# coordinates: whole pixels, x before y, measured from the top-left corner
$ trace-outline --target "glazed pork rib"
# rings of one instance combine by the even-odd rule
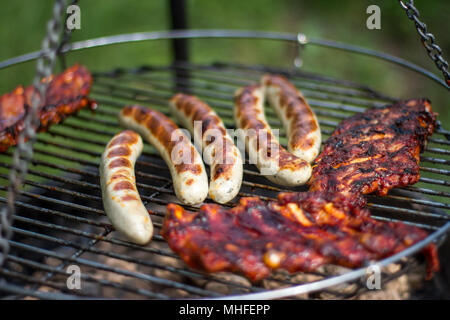
[[[93,109],[97,106],[94,101],[87,98],[92,84],[92,77],[89,71],[83,66],[76,64],[58,75],[41,80],[49,82],[45,100],[38,108],[38,114],[40,121],[37,131],[41,132],[47,130],[52,124],[56,124],[61,122],[70,115],[87,106]],[[25,116],[31,107],[31,102],[33,94],[39,94],[33,86],[24,87],[19,85],[13,92],[5,94],[0,97],[0,152],[6,151],[9,147],[17,144],[19,133],[24,130],[24,124]]]
[[[257,197],[241,198],[239,205],[231,209],[227,209],[215,204],[204,204],[197,213],[187,212],[180,206],[171,203],[167,207],[167,215],[162,228],[162,234],[172,249],[191,267],[209,272],[229,271],[241,273],[252,281],[257,281],[269,276],[272,270],[283,269],[291,272],[312,271],[325,264],[331,263],[348,267],[358,267],[378,259],[392,255],[425,238],[427,233],[418,228],[398,222],[380,222],[371,218],[368,210],[355,206],[348,197],[324,192],[305,192],[303,193],[280,193],[277,201],[266,202]],[[435,247],[431,245],[426,248],[424,252],[429,261],[428,275],[440,268]]]
[[[436,125],[436,114],[432,112],[431,106],[428,100],[424,99],[402,101],[386,107],[369,109],[363,113],[359,113],[341,122],[324,145],[324,149],[316,160],[311,179],[309,183],[312,191],[320,190],[336,192],[344,194],[366,194],[375,192],[381,195],[386,195],[389,190],[398,186],[406,186],[416,183],[419,179],[419,154],[424,149],[427,139],[433,132]]]

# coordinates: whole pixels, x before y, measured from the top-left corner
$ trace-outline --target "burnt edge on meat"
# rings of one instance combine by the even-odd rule
[[[92,76],[86,67],[76,64],[60,74],[40,80],[44,82],[49,82],[46,92],[45,101],[38,108],[39,126],[36,128],[37,132],[45,131],[53,124],[57,124],[63,121],[69,116],[77,112],[81,109],[87,106],[93,110],[98,106],[95,102],[87,97],[90,91],[92,83]],[[31,101],[33,94],[39,94],[33,86],[24,87],[20,85],[11,92],[5,94],[0,97],[0,152],[4,152],[11,146],[17,145],[19,133],[24,130],[25,118],[31,107]]]
[[[396,222],[382,222],[374,220],[367,209],[354,205],[349,197],[323,192],[306,192],[302,193],[280,193],[277,201],[266,202],[257,197],[241,197],[239,205],[231,209],[227,209],[215,204],[205,204],[195,213],[187,211],[175,204],[169,204],[161,233],[173,251],[177,253],[191,267],[209,272],[227,271],[241,273],[254,282],[269,276],[272,270],[283,269],[292,273],[301,271],[310,272],[325,264],[334,264],[352,268],[366,265],[372,261],[392,255],[425,238],[428,234],[419,228]],[[424,251],[428,261],[428,276],[440,268],[435,245],[429,245]]]
[[[337,192],[345,194],[366,194],[375,192],[381,195],[386,195],[389,190],[395,187],[411,185],[419,181],[419,168],[420,154],[424,149],[427,139],[433,132],[436,125],[436,114],[432,112],[430,102],[426,99],[411,100],[401,101],[389,106],[369,109],[362,113],[356,114],[342,121],[324,144],[323,152],[317,158],[309,184],[312,191],[322,190]]]
[[[188,212],[176,204],[169,204],[161,232],[171,248],[191,267],[209,272],[228,271],[241,273],[255,282],[269,276],[272,270],[283,269],[291,272],[312,271],[324,264],[334,264],[350,267],[361,267],[369,263],[395,254],[424,239],[428,234],[419,228],[400,222],[378,221],[370,217],[363,194],[374,192],[384,196],[391,188],[415,183],[419,176],[419,155],[436,125],[436,116],[432,111],[428,99],[402,101],[390,106],[369,109],[342,121],[325,144],[324,150],[318,158],[311,182],[310,191],[301,193],[279,193],[277,201],[266,202],[257,197],[242,198],[236,207],[229,209],[213,204],[204,204],[197,213]],[[440,268],[435,244],[430,244],[422,251],[427,259],[427,279]]]

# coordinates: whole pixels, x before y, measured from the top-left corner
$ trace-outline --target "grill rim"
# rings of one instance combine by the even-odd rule
[[[246,30],[212,29],[190,29],[186,30],[179,30],[140,32],[107,36],[63,44],[59,52],[63,53],[103,46],[132,42],[137,42],[149,40],[193,39],[212,38],[220,38],[227,39],[231,38],[256,39],[286,41],[296,43],[303,45],[315,45],[356,53],[373,57],[396,64],[414,71],[425,76],[450,90],[450,86],[446,82],[430,71],[419,66],[402,58],[371,49],[332,40],[319,38],[311,38],[302,33],[292,34],[294,33],[264,31]],[[37,59],[42,55],[42,51],[36,51],[8,59],[0,62],[0,70],[10,66]],[[299,38],[305,39],[300,43]]]
[[[295,42],[298,35],[281,33],[261,32],[257,31],[221,30],[187,30],[183,31],[172,31],[126,34],[81,41],[72,44],[62,50],[65,52],[121,43],[134,41],[155,40],[163,40],[185,38],[251,38],[288,41]],[[350,271],[342,275],[329,278],[305,284],[292,286],[291,287],[266,291],[258,293],[235,295],[217,298],[220,299],[270,299],[281,298],[298,294],[320,290],[337,284],[349,282],[358,278],[366,274],[368,266]],[[419,67],[409,63],[402,63],[402,59],[387,55],[383,57],[384,54],[369,50],[366,52],[358,50],[362,48],[352,46],[340,48],[338,42],[317,39],[313,39],[308,43],[359,53],[371,55],[403,66],[435,80],[428,71]],[[375,265],[384,267],[392,263],[397,262],[404,257],[412,255],[430,243],[443,238],[450,229],[450,222],[448,222],[437,230],[429,234],[427,238],[395,255],[379,261]],[[36,59],[40,54],[40,52],[33,52],[28,54],[0,62],[0,70],[20,63]],[[444,134],[449,141],[448,131],[441,129],[437,133]],[[5,284],[0,282],[0,290]],[[66,293],[60,295],[66,297]],[[51,294],[52,297],[59,296]],[[358,85],[358,87],[363,88],[363,86]]]

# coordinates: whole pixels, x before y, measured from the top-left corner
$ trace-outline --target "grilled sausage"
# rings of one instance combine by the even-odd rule
[[[143,146],[141,137],[136,133],[130,130],[126,130],[114,136],[107,146],[103,153],[100,167],[101,185],[104,209],[107,215],[116,229],[127,237],[131,241],[138,244],[145,244],[149,242],[153,233],[153,227],[151,219],[147,210],[143,205],[136,187],[134,169],[134,165],[136,160],[142,152]]]
[[[281,119],[287,131],[288,141],[288,150],[296,156],[310,163],[312,163],[319,153],[321,142],[321,134],[318,122],[314,113],[299,90],[290,82],[285,77],[278,75],[266,75],[262,77],[261,82],[265,91],[265,96],[273,107],[278,115]]]
[[[169,167],[173,182],[175,194],[179,200],[186,204],[192,205],[201,203],[206,197],[208,193],[208,181],[204,165],[200,155],[192,144],[190,140],[175,123],[163,114],[154,110],[140,106],[135,105],[124,107],[119,114],[119,121],[122,126],[140,133],[144,138],[156,148]]]
[[[211,168],[209,194],[212,199],[219,203],[226,203],[233,199],[238,193],[241,187],[243,172],[243,164],[241,155],[221,120],[211,107],[196,97],[180,93],[173,96],[170,101],[170,105],[172,112],[179,120],[194,136],[194,141],[200,141],[206,163],[210,164]]]
[[[242,130],[237,134],[241,141],[245,139],[246,148],[251,162],[253,157],[257,157],[254,161],[260,172],[270,180],[278,184],[286,186],[296,186],[305,184],[310,177],[312,169],[308,162],[293,155],[281,146],[272,131],[266,120],[263,109],[264,103],[264,91],[262,86],[256,85],[239,88],[235,95],[235,116],[236,126]]]

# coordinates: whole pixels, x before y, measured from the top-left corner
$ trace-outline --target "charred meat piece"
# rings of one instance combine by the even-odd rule
[[[331,263],[349,267],[356,267],[364,265],[370,261],[392,255],[426,237],[426,233],[420,229],[400,223],[388,222],[379,222],[371,218],[368,210],[354,205],[352,199],[341,195],[323,192],[307,192],[303,193],[280,193],[278,201],[266,202],[257,197],[241,198],[239,205],[229,210],[214,204],[204,204],[197,213],[188,212],[176,204],[168,204],[167,215],[162,228],[162,234],[171,248],[191,267],[210,272],[226,271],[239,272],[255,282],[270,275],[272,270],[283,269],[290,272],[305,271],[313,271],[323,264]],[[430,273],[438,267],[435,247],[431,246],[426,249],[430,262]]]
[[[365,194],[376,192],[380,195],[386,195],[389,190],[398,186],[404,186],[416,183],[419,178],[419,155],[423,150],[427,139],[433,132],[436,125],[436,114],[432,112],[431,106],[428,100],[424,99],[402,101],[382,108],[373,108],[343,120],[325,143],[323,151],[316,160],[316,165],[309,183],[311,191],[323,190],[345,194]]]
[[[69,68],[62,73],[58,75],[43,79],[41,80],[49,83],[46,92],[45,100],[38,108],[38,114],[40,121],[37,131],[41,132],[47,130],[52,124],[56,124],[61,122],[70,115],[87,106],[94,110],[96,106],[95,102],[87,98],[92,84],[92,77],[89,71],[84,67],[78,64]],[[33,86],[24,87],[19,85],[13,92],[5,94],[0,97],[0,152],[6,151],[9,147],[17,144],[19,133],[24,130],[26,113],[30,111],[33,94],[40,95]]]
[[[279,193],[278,197],[278,203],[282,205],[288,205],[294,203],[300,206],[305,212],[309,212],[311,217],[316,224],[329,227],[331,225],[348,233],[357,232],[353,234],[358,237],[358,242],[364,245],[367,249],[376,254],[375,260],[386,257],[401,251],[424,239],[428,234],[423,230],[417,227],[411,226],[401,222],[393,222],[379,221],[371,218],[369,210],[365,207],[365,198],[361,195],[346,195],[335,193],[319,191],[311,191],[302,193],[292,192]],[[429,244],[422,252],[427,260],[427,279],[431,278],[433,274],[439,270],[440,264],[437,252],[437,247],[433,244]]]

